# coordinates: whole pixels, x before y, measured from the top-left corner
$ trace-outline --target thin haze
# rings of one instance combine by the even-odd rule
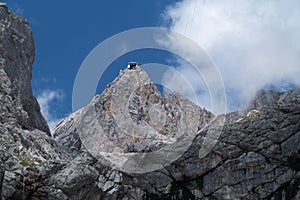
[[[39,96],[38,94],[37,99],[41,108],[41,113],[42,111],[43,115],[48,123],[51,132],[53,131],[56,125],[61,119],[62,118],[58,118],[52,111],[51,113],[51,106],[50,104],[54,102],[56,100],[60,101],[64,98],[64,94],[63,92],[58,90],[55,91],[49,90],[45,91],[43,91]]]
[[[191,38],[204,48],[212,58],[220,70],[225,85],[229,110],[237,108],[251,99],[259,89],[270,86],[280,89],[287,89],[288,86],[300,84],[300,4],[297,0],[268,0],[264,1],[256,0],[234,0],[222,1],[212,0],[208,1],[202,0],[184,0],[167,8],[164,14],[165,22],[170,25],[168,27],[180,32]],[[187,76],[196,92],[201,105],[209,108],[209,94],[201,78],[196,76],[187,65],[179,60],[178,69],[183,75]],[[173,89],[184,93],[189,96],[184,87],[179,77],[171,73],[164,76],[164,82],[168,85],[172,85]],[[196,54],[194,59],[198,59]]]

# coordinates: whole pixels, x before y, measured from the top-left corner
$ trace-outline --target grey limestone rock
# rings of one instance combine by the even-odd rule
[[[47,124],[40,111],[40,107],[32,93],[31,85],[32,67],[34,59],[34,43],[32,33],[26,20],[17,16],[9,11],[7,6],[1,3],[0,8],[0,105],[0,180],[0,199],[16,199],[29,198],[34,187],[38,186],[37,180],[39,175],[35,174],[35,168],[49,160],[60,160],[66,157],[60,149],[61,149],[50,136],[50,132]]]
[[[155,86],[141,67],[124,70],[101,94],[94,97],[90,104],[72,114],[57,125],[52,137],[46,123],[40,112],[38,104],[32,94],[30,83],[31,77],[31,68],[34,57],[34,47],[32,35],[26,20],[11,13],[5,5],[0,4],[0,99],[1,103],[0,128],[0,199],[120,199],[124,200],[135,199],[277,199],[300,199],[300,96],[299,87],[286,92],[260,92],[244,112],[234,112],[224,115],[215,116],[210,112],[197,106],[179,94],[161,95]],[[224,126],[220,122],[225,118]],[[209,147],[210,142],[215,145]]]
[[[127,139],[127,135],[122,133],[122,129],[115,124],[117,120],[116,110],[120,110],[120,103],[114,103],[112,99],[113,93],[122,87],[122,92],[131,90],[125,90],[131,83],[126,82],[138,77],[145,81],[144,87],[140,87],[132,93],[122,93],[123,97],[129,96],[124,108],[129,114],[124,119],[130,119],[130,124],[149,126],[157,130],[156,134],[173,137],[171,133],[176,132],[176,125],[178,121],[161,117],[159,112],[154,115],[161,119],[155,123],[151,123],[151,109],[147,108],[159,103],[168,117],[168,111],[188,111],[177,106],[187,102],[197,115],[205,116],[205,123],[201,123],[200,117],[193,117],[190,123],[195,125],[197,131],[191,144],[185,152],[173,162],[157,170],[141,173],[130,173],[117,169],[107,160],[98,158],[95,169],[106,167],[108,171],[99,171],[98,186],[100,190],[99,198],[111,199],[205,199],[298,199],[300,181],[298,176],[300,159],[299,153],[300,145],[300,112],[298,108],[300,103],[299,95],[296,88],[285,93],[272,93],[272,99],[269,95],[260,97],[259,103],[249,115],[240,116],[235,112],[225,116],[227,120],[224,127],[218,127],[218,122],[213,129],[208,128],[214,124],[209,121],[215,117],[211,113],[196,107],[179,95],[169,99],[164,99],[146,77],[142,69],[137,67],[136,71],[129,71],[121,72],[120,76],[100,95],[96,96],[88,106],[73,114],[57,126],[55,134],[58,142],[61,135],[73,135],[75,130],[87,131],[91,136],[100,134],[103,141],[82,143],[81,150],[91,149],[88,145],[97,145],[104,141],[111,142],[109,148],[98,148],[99,152],[108,151],[118,151],[123,154],[142,151],[150,152],[155,151],[163,146],[155,137],[151,140],[133,141]],[[213,149],[205,157],[200,158],[198,153],[203,146],[204,138],[208,131],[216,131],[221,129],[222,133]],[[165,119],[172,128],[164,132],[159,131],[160,123]],[[113,168],[119,173],[117,181],[108,178]],[[122,140],[127,142],[120,144],[143,144],[128,150],[126,145],[117,145]],[[67,122],[71,119],[75,122],[70,126]],[[118,135],[119,140],[114,140],[113,135]],[[113,126],[112,131],[104,132]],[[84,135],[78,133],[84,141]],[[184,112],[176,116],[182,117]],[[72,139],[67,146],[72,145]],[[165,155],[160,155],[162,160]],[[103,119],[96,122],[98,118]],[[89,126],[85,126],[86,121]],[[142,164],[147,165],[146,161]]]
[[[34,43],[32,33],[26,20],[11,13],[5,7],[1,6],[0,9],[0,41],[1,39],[0,48],[0,83],[1,118],[0,116],[1,122],[8,121],[13,121],[27,129],[38,129],[47,133],[50,134],[48,126],[40,111],[40,108],[34,96],[33,96],[30,82],[32,77],[32,66],[34,59],[35,52],[34,47]],[[5,115],[1,113],[10,113]]]

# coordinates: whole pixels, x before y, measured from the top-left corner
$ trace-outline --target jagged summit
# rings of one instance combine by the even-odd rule
[[[55,139],[49,134],[49,130],[39,110],[39,106],[32,95],[30,84],[31,74],[31,66],[34,56],[33,37],[25,19],[16,16],[8,11],[7,7],[0,6],[0,99],[1,103],[0,128],[0,199],[51,199],[110,199],[175,199],[289,199],[296,200],[300,199],[300,92],[299,87],[280,94],[264,92],[258,95],[251,108],[258,110],[243,117],[239,121],[233,120],[237,114],[226,115],[227,123],[223,126],[209,122],[213,115],[177,94],[171,98],[161,95],[142,68],[123,70],[120,74],[105,90],[102,94],[98,95],[85,107],[70,115],[57,126],[54,135]],[[205,157],[199,156],[202,149],[207,150],[205,141],[216,141]],[[221,130],[221,136],[217,138],[210,134]],[[192,140],[184,141],[185,136],[191,136]],[[127,166],[126,171],[118,165]],[[178,149],[182,151],[176,156]],[[146,171],[139,170],[146,167]],[[113,161],[113,165],[107,161]],[[205,128],[201,129],[206,124]]]
[[[120,75],[110,84],[107,87],[102,94],[95,97],[89,105],[68,117],[55,128],[54,133],[56,140],[65,146],[78,148],[82,147],[76,143],[72,144],[73,139],[65,136],[81,136],[81,139],[86,140],[86,148],[91,149],[97,148],[97,151],[130,153],[128,152],[150,152],[158,149],[162,146],[173,142],[184,133],[186,125],[186,121],[189,121],[188,127],[189,131],[196,133],[212,119],[213,115],[207,111],[200,108],[177,93],[171,98],[161,95],[155,85],[150,79],[145,71],[140,66],[136,66],[135,69],[127,69],[120,71]]]

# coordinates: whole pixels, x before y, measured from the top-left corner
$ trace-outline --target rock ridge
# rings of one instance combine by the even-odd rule
[[[0,98],[1,104],[0,129],[0,199],[125,199],[202,199],[206,200],[213,199],[291,199],[296,200],[300,199],[300,91],[298,87],[283,93],[269,92],[260,92],[243,114],[235,112],[226,115],[216,116],[194,104],[180,95],[161,95],[142,68],[121,71],[119,76],[100,95],[96,95],[89,105],[73,113],[58,124],[52,137],[46,123],[40,112],[38,104],[32,94],[30,83],[31,77],[31,68],[34,57],[34,45],[31,31],[26,20],[11,13],[5,5],[0,4]],[[214,147],[203,157],[199,156],[199,152],[206,148],[205,141],[210,132],[222,131]],[[137,163],[127,161],[139,154],[147,158],[138,163],[142,158],[136,159]],[[226,122],[224,126],[219,125],[217,118],[226,117]],[[142,172],[138,167],[151,166]],[[172,158],[180,148],[184,150]],[[122,164],[133,170],[121,168]],[[162,149],[169,150],[157,154]],[[165,165],[158,161],[168,161]],[[192,139],[184,141],[186,137]],[[180,144],[181,140],[187,143]],[[122,163],[123,158],[128,160]]]

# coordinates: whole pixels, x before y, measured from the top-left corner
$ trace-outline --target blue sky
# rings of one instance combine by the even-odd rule
[[[202,0],[104,0],[91,0],[87,2],[71,1],[4,0],[14,12],[26,18],[31,26],[35,38],[36,56],[33,68],[33,77],[32,84],[34,93],[37,97],[43,110],[43,114],[51,125],[72,112],[72,90],[76,74],[81,64],[91,50],[104,40],[120,32],[135,28],[163,26],[179,32],[189,37],[199,44],[210,56],[218,68],[224,82],[227,98],[227,111],[237,109],[244,105],[252,99],[258,90],[265,88],[284,90],[300,84],[300,3],[296,0],[265,0],[246,0],[242,1],[232,0],[225,1],[213,0],[208,1]],[[202,107],[210,108],[210,94],[203,82],[202,78],[194,74],[186,62],[166,52],[155,50],[146,49],[142,51],[131,52],[115,60],[108,69],[99,83],[97,93],[101,93],[105,86],[113,80],[118,74],[119,70],[125,67],[128,61],[137,61],[141,63],[160,63],[173,66],[190,82]],[[172,85],[172,89],[181,93],[190,98],[186,85],[173,73],[165,73],[163,82],[167,85]],[[182,47],[180,41],[165,38],[166,44],[171,44],[172,48],[187,51],[191,50],[189,46]],[[195,55],[192,59],[199,60],[199,55]]]
[[[87,2],[81,1],[69,1],[53,0],[49,1],[19,0],[5,1],[11,10],[24,17],[28,20],[34,35],[36,51],[36,55],[33,70],[32,88],[36,96],[40,96],[42,100],[47,101],[47,96],[54,101],[44,102],[49,109],[46,118],[61,118],[72,112],[71,101],[73,84],[77,71],[87,54],[98,44],[109,37],[126,30],[139,27],[160,26],[164,23],[162,19],[162,14],[167,5],[177,1],[171,0],[153,0],[149,1],[133,0],[128,1],[114,0],[107,0],[103,1],[95,0],[91,0]],[[97,92],[101,92],[105,86],[117,76],[120,69],[126,67],[127,61],[134,60],[141,62],[164,62],[160,54],[168,54],[161,52],[148,50],[146,51],[133,53],[122,57],[111,66],[99,85]]]

